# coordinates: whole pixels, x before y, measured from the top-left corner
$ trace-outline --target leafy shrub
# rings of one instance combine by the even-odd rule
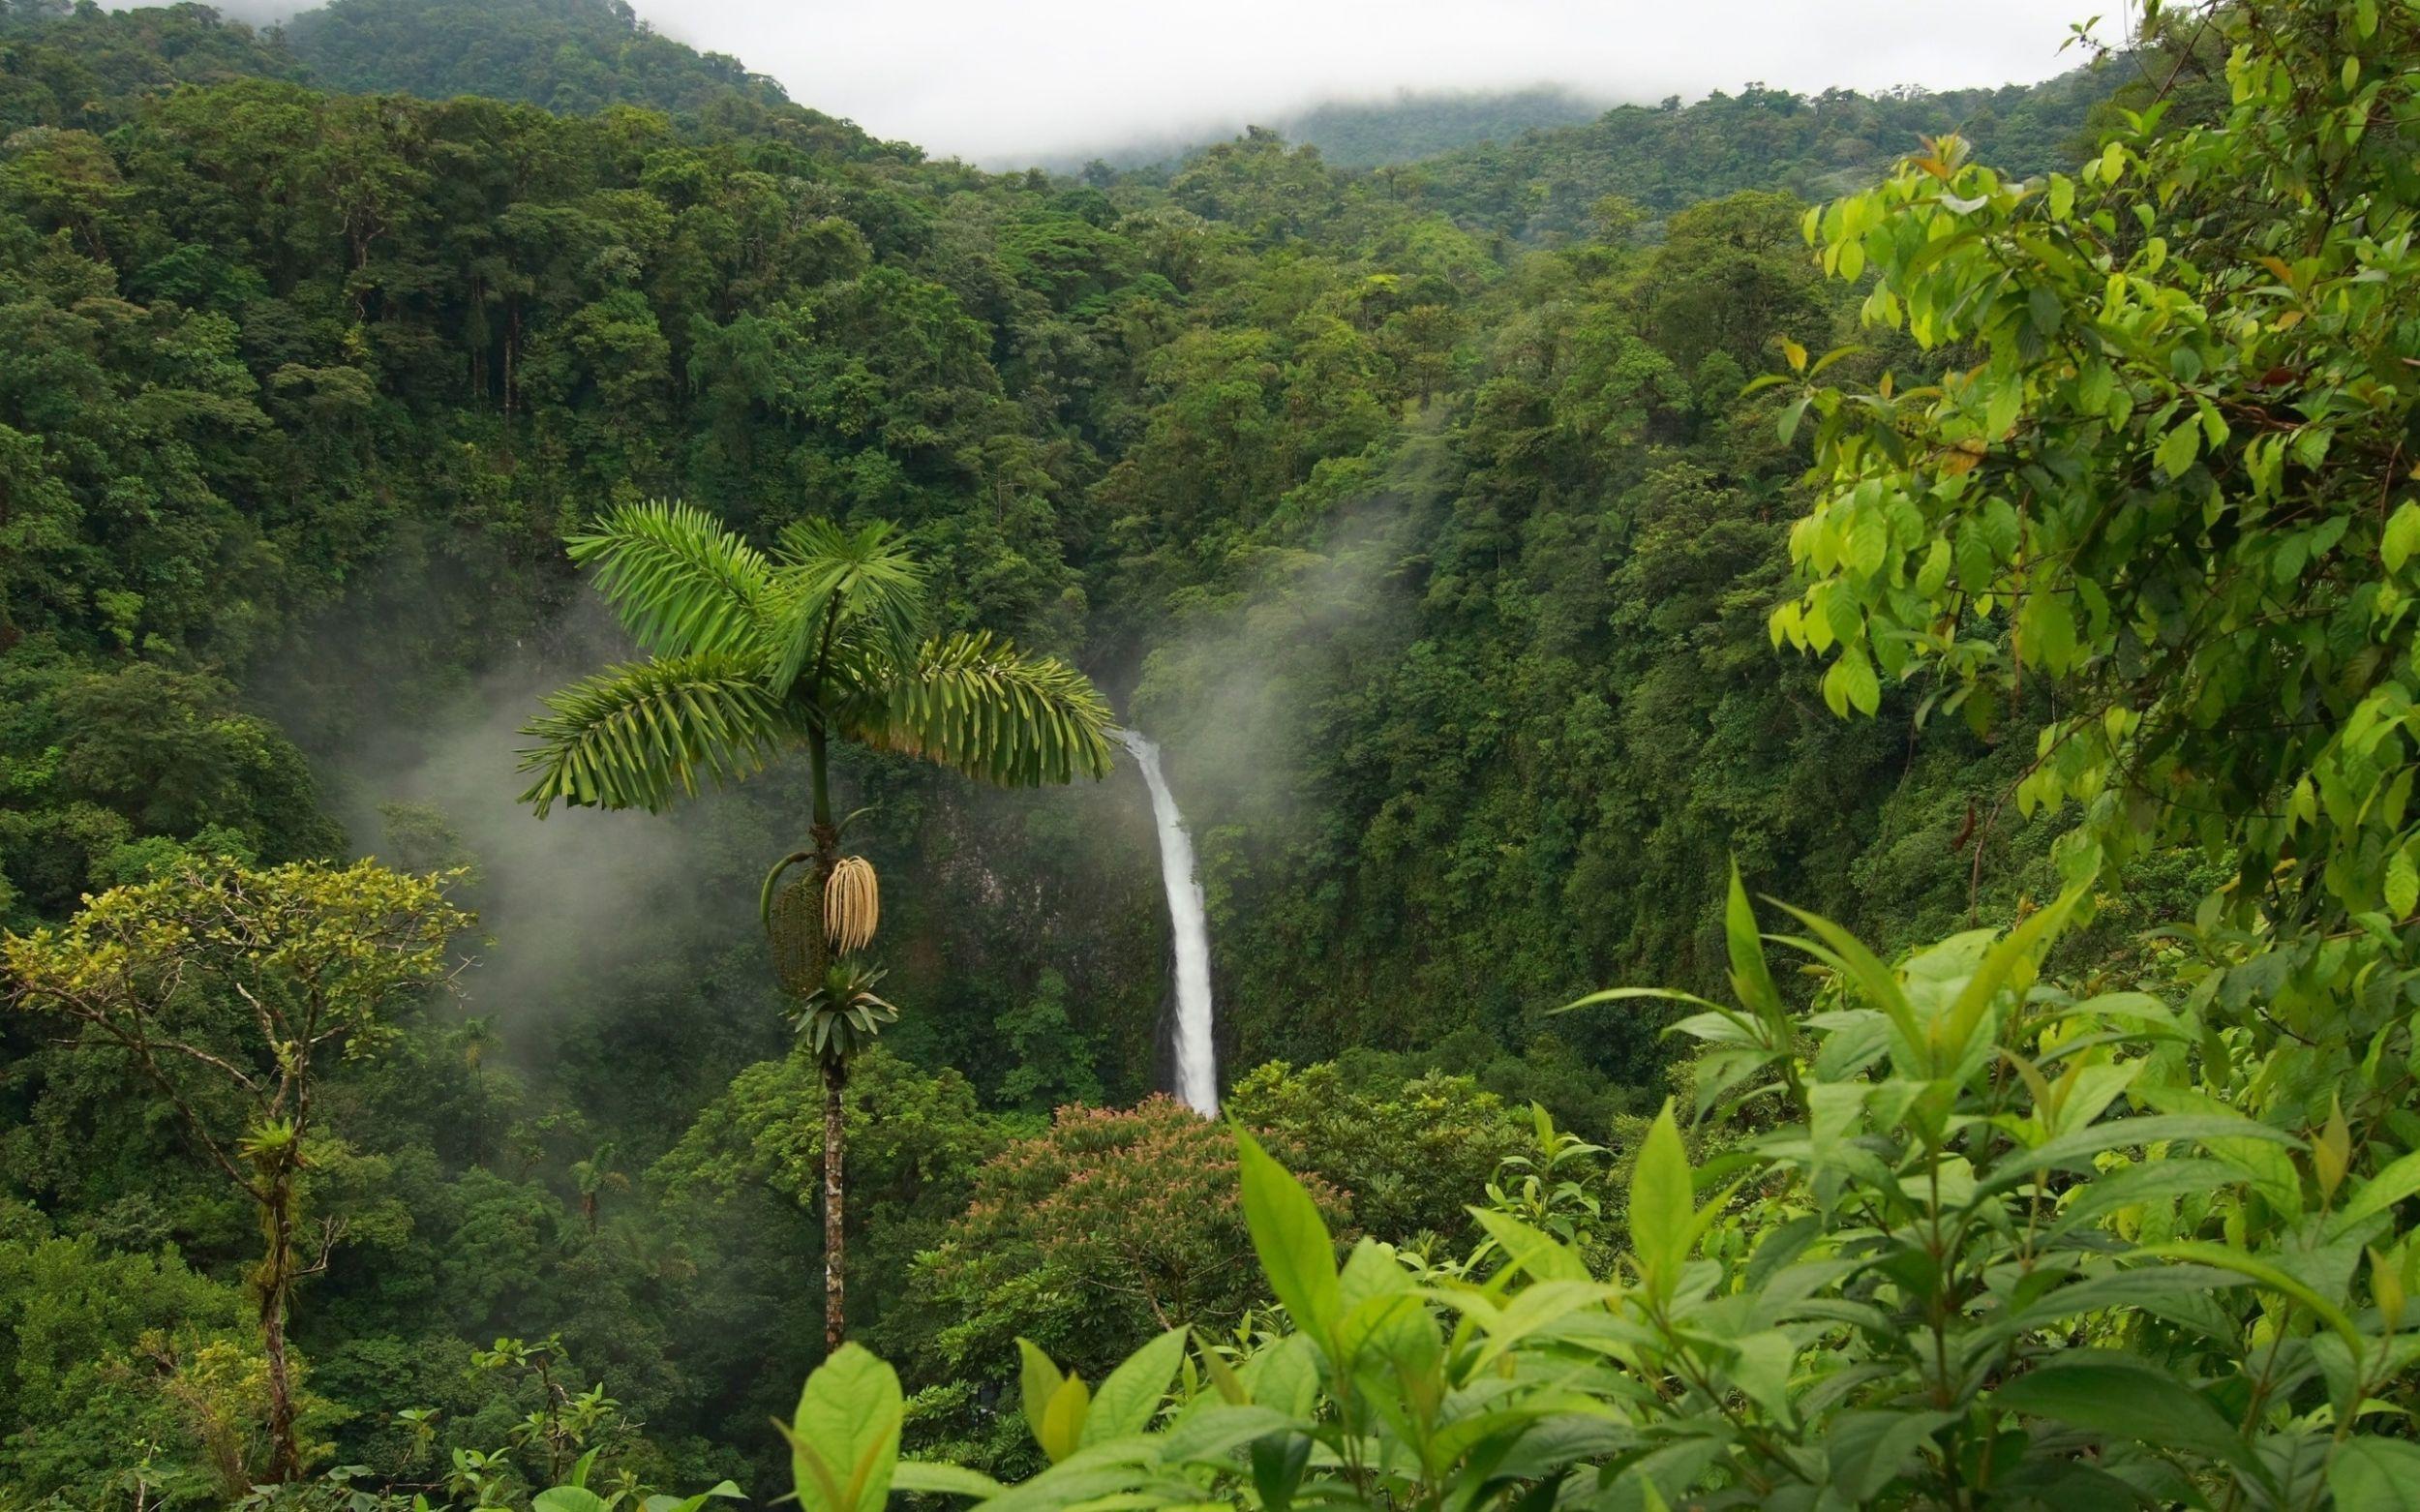
[[[973,1495],[983,1507],[1288,1505],[2223,1506],[2364,1508],[2401,1504],[2420,1457],[2400,1430],[2420,1343],[2401,1330],[2419,1255],[2396,1209],[2420,1190],[2420,1158],[2352,1180],[2346,1121],[2302,1132],[2234,1113],[2204,1088],[2230,1075],[2228,1037],[2197,1006],[2133,991],[2079,993],[2040,977],[2043,957],[2088,899],[2075,890],[2006,932],[1961,932],[1890,966],[1828,920],[1796,913],[1802,934],[1762,936],[1735,878],[1727,919],[1736,1004],[1702,1002],[1675,1028],[1708,1045],[1703,1112],[1718,1120],[1770,1101],[1787,1112],[1694,1168],[1669,1105],[1644,1140],[1627,1190],[1628,1249],[1612,1274],[1598,1274],[1569,1245],[1498,1210],[1476,1214],[1505,1261],[1483,1281],[1407,1264],[1386,1245],[1363,1238],[1341,1264],[1318,1199],[1242,1133],[1241,1206],[1265,1279],[1294,1326],[1234,1366],[1169,1332],[1090,1387],[1027,1346],[1025,1415],[1050,1467],[1014,1488],[956,1467],[894,1462],[900,1398],[887,1369],[854,1349],[817,1372],[797,1423],[802,1506],[872,1512],[884,1488]],[[1786,1009],[1765,956],[1768,943],[1809,957],[1826,981],[1810,1011]]]

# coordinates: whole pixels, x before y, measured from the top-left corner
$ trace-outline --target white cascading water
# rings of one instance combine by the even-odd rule
[[[1164,882],[1174,938],[1177,1010],[1174,1043],[1178,1099],[1205,1117],[1216,1117],[1218,1104],[1209,952],[1204,897],[1196,875],[1193,844],[1165,777],[1158,746],[1134,730],[1119,730],[1116,737],[1136,759],[1149,789],[1158,832]]]

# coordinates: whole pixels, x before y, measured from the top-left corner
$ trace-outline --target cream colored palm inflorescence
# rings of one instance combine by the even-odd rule
[[[826,939],[836,953],[847,954],[862,949],[873,940],[879,922],[879,893],[877,874],[869,862],[859,856],[842,857],[835,864],[824,892],[823,923]]]

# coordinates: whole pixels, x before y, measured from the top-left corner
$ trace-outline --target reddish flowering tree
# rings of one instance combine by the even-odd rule
[[[919,1268],[922,1290],[965,1321],[939,1336],[951,1366],[994,1375],[1014,1361],[1013,1339],[1022,1335],[1044,1346],[1061,1365],[1097,1375],[1156,1332],[1180,1323],[1215,1330],[1231,1326],[1264,1296],[1239,1203],[1237,1157],[1233,1134],[1165,1097],[1155,1097],[1131,1109],[1062,1108],[1046,1132],[1013,1144],[980,1171],[971,1206]],[[1335,1188],[1314,1183],[1311,1190],[1333,1228],[1341,1229],[1349,1205]]]

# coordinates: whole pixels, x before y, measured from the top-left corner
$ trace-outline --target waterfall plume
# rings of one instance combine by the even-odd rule
[[[1206,909],[1196,871],[1193,844],[1165,777],[1158,747],[1135,730],[1119,730],[1116,737],[1135,758],[1149,789],[1159,839],[1163,877],[1174,938],[1176,1005],[1175,1036],[1176,1096],[1206,1118],[1218,1114],[1218,1095]]]

